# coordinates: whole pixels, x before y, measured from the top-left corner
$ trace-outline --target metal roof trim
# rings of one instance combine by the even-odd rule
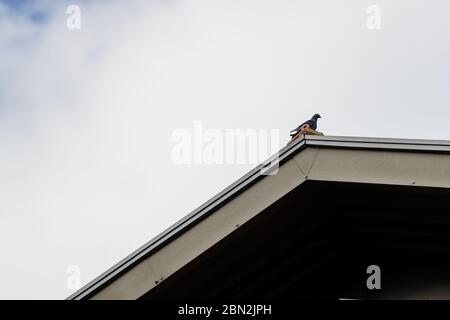
[[[305,141],[307,145],[328,147],[351,148],[368,149],[387,150],[391,149],[399,151],[429,152],[446,153],[450,152],[450,141],[444,140],[429,140],[407,139],[377,138],[348,137],[330,136],[315,136],[309,135],[304,137]]]
[[[267,160],[246,174],[196,209],[145,244],[120,261],[96,278],[91,281],[71,295],[66,299],[83,299],[93,295],[96,291],[100,289],[128,268],[136,264],[164,244],[175,238],[181,232],[207,216],[211,214],[223,204],[234,196],[238,194],[238,192],[264,175],[261,175],[261,170],[270,164],[272,157]],[[274,157],[278,162],[282,162],[293,153],[302,149],[305,145],[305,139],[298,139],[298,141],[281,149],[279,153]]]
[[[270,164],[272,157],[246,174],[186,216],[177,222],[110,268],[99,276],[88,283],[67,298],[68,299],[82,299],[87,298],[93,295],[125,271],[144,259],[163,245],[177,237],[180,233],[194,225],[212,213],[225,203],[235,196],[243,189],[255,182],[258,179],[263,177],[261,170]],[[282,148],[277,155],[278,162],[282,163],[301,150],[308,146],[339,148],[376,149],[385,149],[436,152],[450,152],[450,141],[419,140],[351,137],[327,136],[309,136],[300,135],[298,139],[293,143]]]

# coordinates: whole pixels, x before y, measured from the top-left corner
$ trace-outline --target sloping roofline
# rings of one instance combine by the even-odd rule
[[[450,153],[450,141],[436,140],[397,139],[352,137],[326,136],[307,136],[301,135],[295,142],[282,148],[278,154],[270,158],[246,174],[202,205],[164,231],[120,261],[112,267],[71,295],[66,299],[86,299],[102,289],[115,279],[165,245],[210,215],[228,201],[265,176],[264,171],[276,164],[282,164],[308,146],[324,148],[385,150],[419,152],[444,153]]]

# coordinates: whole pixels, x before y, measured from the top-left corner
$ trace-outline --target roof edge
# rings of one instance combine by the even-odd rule
[[[377,138],[352,137],[338,136],[325,136],[301,135],[293,143],[284,147],[277,153],[256,167],[183,218],[137,249],[96,278],[92,280],[67,298],[69,300],[73,299],[77,300],[89,298],[123,273],[175,238],[180,234],[214,212],[224,204],[238,194],[238,192],[254,183],[265,175],[261,173],[272,165],[284,162],[303,149],[307,146],[311,146],[333,148],[347,148],[389,150],[423,152],[450,153],[450,141],[440,140],[425,140],[403,139]]]

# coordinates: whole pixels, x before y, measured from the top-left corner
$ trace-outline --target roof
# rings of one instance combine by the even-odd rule
[[[141,296],[164,280],[184,265],[251,219],[272,203],[307,180],[324,181],[336,181],[393,185],[450,188],[450,141],[324,136],[300,136],[296,141],[280,150],[277,158],[271,158],[255,168],[198,208],[132,253],[95,279],[70,296],[68,299],[111,298],[135,299]],[[273,175],[267,175],[262,172],[275,163],[280,165],[279,173]]]

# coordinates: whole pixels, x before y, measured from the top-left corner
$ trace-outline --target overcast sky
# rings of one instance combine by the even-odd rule
[[[317,112],[322,115],[318,129],[328,135],[438,139],[450,139],[450,18],[450,2],[446,0],[326,1],[259,0],[63,1],[0,1],[0,253],[0,298],[42,298],[63,299],[75,291],[67,286],[69,265],[80,267],[82,284],[86,283],[197,207],[252,168],[252,164],[206,165],[177,165],[170,156],[174,146],[171,136],[179,128],[193,132],[194,121],[200,121],[204,127],[223,131],[227,129],[279,129],[281,146],[287,142],[290,130]],[[81,11],[81,29],[68,29],[68,5],[78,5]],[[380,29],[369,29],[367,8],[373,4],[381,10]]]

